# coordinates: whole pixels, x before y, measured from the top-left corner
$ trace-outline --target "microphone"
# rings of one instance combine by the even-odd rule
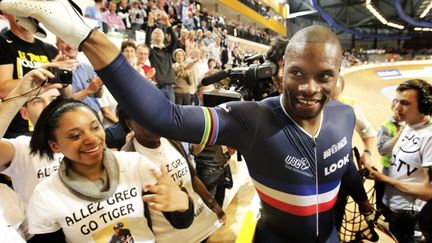
[[[230,70],[222,70],[203,78],[201,82],[204,85],[209,85],[217,82],[229,76]]]

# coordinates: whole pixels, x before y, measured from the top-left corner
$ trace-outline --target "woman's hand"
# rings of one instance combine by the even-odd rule
[[[172,212],[176,211],[180,212],[184,212],[188,209],[189,205],[189,198],[186,192],[182,191],[180,188],[172,179],[164,166],[161,166],[161,170],[162,174],[152,171],[153,175],[157,180],[156,184],[152,186],[146,185],[143,187],[153,194],[145,195],[143,196],[143,200],[149,204],[149,207],[155,210],[167,212]]]

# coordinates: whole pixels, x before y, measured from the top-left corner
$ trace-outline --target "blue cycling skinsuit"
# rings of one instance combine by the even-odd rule
[[[309,135],[291,119],[281,105],[281,97],[272,97],[260,102],[247,101],[226,103],[215,108],[192,106],[181,106],[170,103],[162,93],[129,65],[123,55],[119,55],[113,62],[97,72],[120,105],[136,120],[153,132],[165,137],[187,142],[206,144],[224,144],[238,149],[244,157],[250,174],[262,203],[261,218],[258,223],[255,236],[255,242],[339,242],[334,223],[333,207],[342,181],[349,187],[360,182],[351,155],[351,143],[355,120],[352,108],[337,101],[330,101],[324,108],[320,129],[315,137]],[[366,193],[358,193],[355,197],[360,200],[366,199]]]

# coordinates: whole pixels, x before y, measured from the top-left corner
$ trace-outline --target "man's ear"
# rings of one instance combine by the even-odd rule
[[[23,106],[19,109],[21,110],[19,111],[21,115],[24,120],[29,120],[29,113],[27,107]]]
[[[48,143],[49,146],[54,153],[61,153],[60,149],[56,142],[52,140],[49,140]]]

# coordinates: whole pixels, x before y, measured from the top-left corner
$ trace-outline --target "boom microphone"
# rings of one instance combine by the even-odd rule
[[[217,82],[229,76],[230,70],[222,70],[203,78],[201,82],[204,85],[209,85]]]

